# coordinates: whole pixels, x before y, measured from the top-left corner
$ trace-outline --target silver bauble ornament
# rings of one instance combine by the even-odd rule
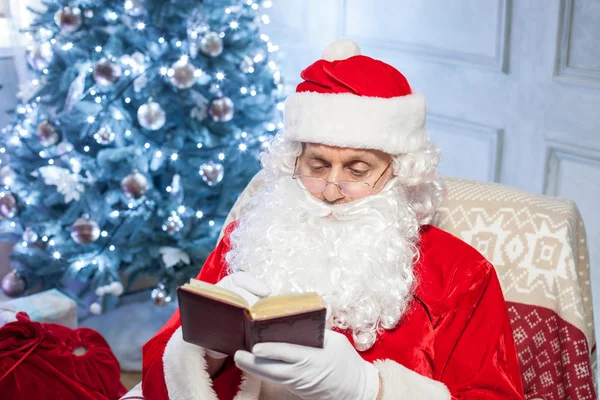
[[[30,66],[36,70],[40,71],[48,67],[52,61],[53,55],[52,45],[48,42],[44,42],[42,43],[33,45],[33,47],[26,54],[26,59]]]
[[[184,223],[176,212],[172,212],[171,214],[163,224],[162,227],[163,231],[167,232],[170,235],[174,235],[178,232],[184,227]]]
[[[26,283],[16,270],[13,270],[3,277],[1,285],[3,293],[10,297],[19,297],[25,292],[26,288]]]
[[[166,113],[158,103],[151,101],[140,106],[137,113],[138,120],[141,126],[149,130],[157,130],[161,129],[164,125],[166,121]]]
[[[109,125],[104,125],[94,134],[94,138],[98,144],[105,145],[111,144],[115,139],[115,133],[114,133]]]
[[[168,71],[168,75],[170,79],[171,84],[175,87],[179,89],[188,89],[195,85],[195,75],[196,69],[193,64],[184,58],[174,63]]]
[[[109,87],[115,84],[122,75],[122,70],[120,66],[106,58],[101,58],[95,65],[93,71],[93,77],[95,82],[100,85],[104,87]]]
[[[17,211],[18,211],[16,199],[12,193],[4,191],[0,191],[0,217],[7,218],[5,219],[10,219],[17,215]]]
[[[224,174],[224,168],[222,164],[216,163],[212,161],[201,165],[200,168],[199,173],[203,180],[207,185],[211,187],[221,182],[223,178]]]
[[[60,137],[60,132],[52,123],[48,121],[44,121],[37,126],[36,133],[37,137],[39,141],[42,146],[47,147],[51,146],[55,144],[59,141]]]
[[[124,4],[124,9],[127,14],[133,17],[138,17],[144,14],[146,11],[145,1],[143,0],[126,0]]]
[[[245,73],[250,73],[254,71],[254,62],[252,58],[248,56],[245,56],[240,63],[239,67],[242,72]]]
[[[155,305],[160,306],[164,306],[172,301],[172,299],[168,292],[167,288],[163,283],[159,283],[157,287],[153,289],[151,293],[151,297]]]
[[[15,172],[8,166],[3,166],[5,167],[0,168],[0,185],[11,186],[15,180],[16,176]]]
[[[82,14],[80,9],[76,7],[69,7],[67,6],[57,11],[54,15],[54,20],[57,26],[59,26],[63,34],[70,34],[76,32],[81,26],[83,22]]]
[[[38,241],[38,235],[31,227],[27,227],[23,233],[22,236],[23,241],[24,241],[29,244],[32,244]]]
[[[77,243],[82,245],[89,244],[95,242],[99,238],[100,234],[100,229],[98,224],[95,220],[90,219],[88,215],[83,215],[72,224],[71,229],[71,236],[73,240]]]
[[[208,109],[209,114],[215,122],[228,122],[233,118],[234,114],[234,104],[232,100],[228,97],[221,97],[215,99],[211,101]]]
[[[57,153],[59,156],[63,156],[73,151],[74,147],[70,142],[63,140],[57,146]]]
[[[221,38],[218,33],[214,32],[208,32],[200,39],[199,44],[199,48],[200,52],[207,56],[212,57],[216,57],[220,55],[223,51],[223,42]]]
[[[143,196],[147,192],[149,187],[149,183],[146,177],[142,174],[134,170],[132,174],[128,175],[122,179],[121,183],[121,187],[124,193],[128,198],[132,198],[137,199]]]

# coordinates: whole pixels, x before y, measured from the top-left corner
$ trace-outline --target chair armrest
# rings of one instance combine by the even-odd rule
[[[145,399],[142,394],[142,391],[141,382],[140,382],[126,394],[118,400],[145,400]]]

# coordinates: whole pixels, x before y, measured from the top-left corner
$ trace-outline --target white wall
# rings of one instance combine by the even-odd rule
[[[442,171],[449,175],[499,182],[532,192],[560,196],[575,200],[583,214],[589,241],[595,309],[600,316],[600,213],[597,208],[600,197],[600,1],[595,0],[400,0],[275,0],[267,32],[284,53],[283,74],[291,88],[298,83],[300,71],[318,58],[323,47],[335,38],[346,37],[356,40],[365,54],[388,61],[406,75],[413,88],[426,94],[429,106],[429,130],[443,151]]]

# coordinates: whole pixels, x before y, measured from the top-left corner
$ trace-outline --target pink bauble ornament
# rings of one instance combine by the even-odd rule
[[[0,191],[0,217],[7,218],[5,219],[10,219],[17,215],[17,211],[18,211],[16,199],[12,193],[5,191]]]
[[[122,70],[120,66],[106,58],[101,58],[95,65],[93,71],[93,77],[96,83],[104,87],[109,87],[115,84],[122,75]]]
[[[82,245],[89,244],[95,242],[99,238],[100,234],[100,229],[98,224],[95,220],[90,219],[88,215],[84,215],[75,221],[71,227],[71,236],[73,240],[77,243]]]
[[[69,7],[67,6],[57,11],[54,15],[54,20],[57,26],[61,27],[61,32],[65,34],[70,34],[75,32],[81,28],[83,21],[81,10],[77,7]]]
[[[219,122],[228,122],[233,118],[234,114],[234,104],[232,100],[228,97],[220,97],[211,101],[209,105],[208,112],[214,121]]]
[[[125,177],[121,182],[121,187],[124,193],[128,198],[132,198],[137,199],[143,196],[147,192],[149,187],[149,183],[146,177],[142,174],[134,170],[133,173]]]
[[[55,144],[59,141],[60,137],[60,132],[52,123],[48,121],[44,121],[38,125],[36,131],[36,135],[39,141],[42,146],[47,147],[51,146]]]
[[[4,294],[10,297],[17,297],[22,296],[26,289],[26,283],[16,270],[13,270],[3,277],[1,286]]]

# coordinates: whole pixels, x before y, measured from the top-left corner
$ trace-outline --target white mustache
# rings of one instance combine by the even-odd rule
[[[330,205],[312,196],[309,191],[300,190],[304,199],[296,203],[308,214],[313,217],[325,217],[332,216],[334,220],[347,221],[367,217],[377,218],[380,214],[378,210],[382,209],[380,203],[386,203],[391,206],[398,204],[397,197],[397,193],[389,193],[396,186],[397,178],[395,177],[386,183],[383,189],[379,192],[347,203]],[[281,185],[289,188],[290,182],[287,182],[287,176],[279,179]]]

